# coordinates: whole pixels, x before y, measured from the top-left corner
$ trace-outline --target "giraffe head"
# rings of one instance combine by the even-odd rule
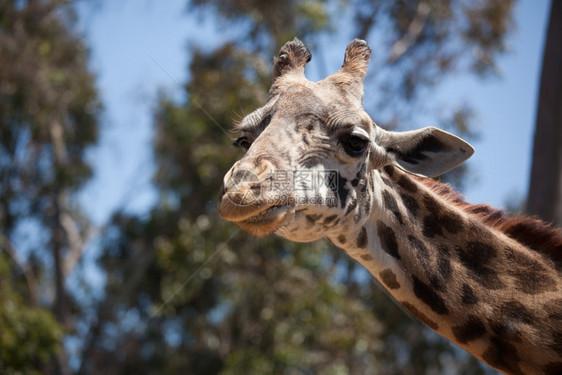
[[[318,82],[306,80],[303,72],[312,55],[302,42],[295,38],[283,46],[274,61],[272,86],[266,104],[244,118],[236,128],[243,133],[234,143],[247,152],[226,174],[217,209],[223,218],[234,222],[247,231],[260,237],[274,232],[283,237],[296,241],[311,241],[359,227],[371,213],[376,188],[371,175],[387,165],[394,165],[410,173],[425,176],[436,176],[451,169],[472,155],[474,149],[463,140],[436,128],[428,128],[405,132],[390,132],[377,126],[363,108],[363,80],[366,73],[371,51],[367,43],[356,39],[347,46],[342,67],[334,74]]]

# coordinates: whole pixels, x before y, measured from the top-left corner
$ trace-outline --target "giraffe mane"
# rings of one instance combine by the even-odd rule
[[[533,216],[529,216],[515,215],[501,209],[495,208],[486,204],[473,204],[466,202],[464,196],[454,190],[451,185],[433,180],[434,179],[419,177],[413,177],[418,181],[427,187],[436,194],[486,225],[494,228],[502,232],[511,238],[531,249],[544,254],[550,258],[557,264],[558,268],[562,269],[562,230]]]

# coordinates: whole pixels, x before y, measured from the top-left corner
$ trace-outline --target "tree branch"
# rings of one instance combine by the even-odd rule
[[[85,249],[84,245],[86,241],[82,238],[76,222],[68,213],[67,193],[63,191],[59,195],[58,203],[60,210],[60,225],[64,230],[70,252],[64,259],[63,272],[65,278],[70,274],[81,257]],[[68,161],[68,157],[66,145],[64,139],[64,130],[60,121],[53,121],[50,128],[51,136],[54,148],[55,158],[58,165],[66,165]]]
[[[76,223],[76,221],[66,212],[61,213],[61,224],[66,233],[70,252],[65,256],[63,271],[65,276],[67,276],[71,273],[83,254],[86,248],[85,245],[90,237],[89,232],[83,239]]]
[[[394,63],[412,47],[422,32],[431,9],[431,8],[427,3],[422,1],[418,5],[416,14],[412,20],[405,35],[393,44],[390,50],[390,55],[388,59],[388,63]]]
[[[52,230],[53,236],[52,240],[53,252],[55,287],[55,304],[54,309],[57,319],[66,330],[70,324],[70,311],[67,299],[65,285],[66,276],[64,268],[63,251],[65,244],[70,244],[70,239],[67,232],[64,227],[64,220],[62,219],[67,210],[67,197],[66,192],[61,184],[57,184],[54,190],[52,199],[54,209]],[[55,159],[54,165],[55,169],[66,166],[68,157],[64,136],[64,128],[59,120],[53,119],[50,123],[49,129],[51,137]],[[70,369],[68,363],[68,357],[64,345],[60,345],[54,361],[55,371],[56,375],[66,375],[70,374]]]

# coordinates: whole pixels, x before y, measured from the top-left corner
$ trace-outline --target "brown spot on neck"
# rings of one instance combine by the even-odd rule
[[[452,327],[452,331],[454,335],[457,342],[461,344],[465,344],[469,342],[477,339],[481,337],[486,333],[486,329],[483,322],[477,317],[473,315],[469,315],[467,321],[460,325]]]
[[[356,244],[358,248],[364,248],[367,246],[368,240],[367,232],[365,227],[362,227],[357,238],[357,240]]]
[[[466,284],[464,284],[462,288],[462,300],[463,304],[468,305],[473,305],[477,303],[479,301],[477,297],[470,286]]]
[[[346,243],[346,237],[342,234],[338,236],[337,239],[342,245]]]
[[[368,253],[365,253],[360,256],[364,261],[372,261],[374,259],[372,255]]]
[[[398,251],[398,244],[394,230],[386,225],[386,224],[379,220],[377,223],[377,233],[381,241],[382,248],[385,252],[399,260],[402,259]]]
[[[449,310],[443,298],[430,286],[419,280],[416,276],[412,276],[413,280],[413,287],[414,293],[418,299],[427,305],[432,310],[438,314],[443,315],[448,314]]]
[[[516,375],[524,375],[519,366],[520,358],[514,345],[497,337],[492,337],[488,349],[482,354],[482,359],[495,368],[503,372]]]
[[[401,286],[396,277],[396,274],[390,269],[385,269],[379,273],[379,276],[383,284],[390,289],[399,289],[400,287]]]
[[[430,328],[437,331],[439,328],[438,324],[432,320],[420,311],[413,305],[407,302],[400,302],[401,305],[411,314],[418,320],[429,327]]]
[[[383,196],[383,201],[385,208],[391,212],[392,212],[399,224],[403,224],[402,214],[401,213],[398,207],[396,199],[391,195],[391,193],[386,190],[384,190],[382,194]]]

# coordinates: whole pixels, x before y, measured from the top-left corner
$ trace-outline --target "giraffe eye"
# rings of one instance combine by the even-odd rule
[[[247,151],[250,147],[251,146],[251,142],[248,140],[247,136],[243,135],[233,141],[233,145],[236,147],[241,148]]]
[[[346,134],[339,139],[343,147],[345,152],[349,155],[355,157],[361,155],[366,148],[369,141],[363,137],[353,134]]]

